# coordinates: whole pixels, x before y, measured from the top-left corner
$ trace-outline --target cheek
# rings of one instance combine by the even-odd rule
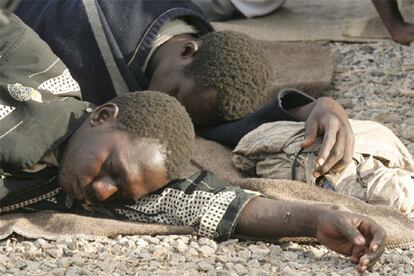
[[[134,181],[129,185],[129,189],[126,189],[126,193],[125,197],[128,198],[138,199],[151,193],[154,192],[168,184],[169,180],[165,177],[165,173],[158,170],[148,170],[143,176],[138,179]]]
[[[176,98],[177,90],[176,77],[174,73],[169,71],[170,70],[163,70],[163,68],[159,68],[161,69],[156,70],[153,75],[150,81],[149,88],[149,90],[162,92],[172,96]]]

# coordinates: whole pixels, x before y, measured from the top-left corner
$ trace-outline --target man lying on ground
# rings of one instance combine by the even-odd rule
[[[244,17],[249,18],[263,16],[275,11],[283,5],[288,0],[261,0],[257,1],[241,0],[191,0],[196,4],[204,11],[210,20],[217,21],[226,20],[239,17]],[[408,45],[414,41],[414,24],[406,22],[403,17],[398,6],[397,0],[372,0],[372,1],[380,16],[392,39],[396,42],[404,45]]]
[[[61,61],[51,52],[50,48],[15,16],[3,16],[0,9],[0,50],[2,75],[0,81],[0,213],[42,210],[46,209],[81,213],[89,215],[97,214],[140,221],[193,226],[200,236],[206,236],[221,241],[237,235],[253,236],[259,238],[270,238],[304,236],[317,238],[324,245],[342,254],[351,256],[351,261],[358,264],[359,271],[364,271],[372,267],[383,252],[386,232],[370,218],[329,208],[264,198],[255,193],[232,186],[208,172],[201,172],[187,179],[174,180],[188,161],[194,139],[194,132],[190,118],[178,101],[164,93],[146,92],[125,94],[97,107],[79,100],[80,94],[79,87]]]
[[[116,2],[110,0],[84,1],[78,0],[46,1],[30,1],[21,1],[15,12],[46,41],[57,55],[61,58],[80,85],[84,99],[95,104],[102,104],[116,96],[117,88],[113,81],[118,75],[125,82],[129,91],[146,90],[146,89],[164,92],[175,97],[185,106],[191,117],[198,135],[231,147],[236,146],[239,140],[251,130],[266,122],[282,120],[306,120],[308,136],[304,143],[305,147],[314,143],[317,135],[324,135],[325,139],[319,155],[318,167],[314,174],[322,175],[331,170],[339,170],[352,160],[353,146],[352,130],[349,125],[345,111],[336,101],[326,98],[315,100],[300,92],[290,92],[279,94],[277,98],[258,108],[268,100],[270,84],[270,66],[265,57],[263,50],[254,40],[242,34],[231,32],[215,32],[201,10],[190,1],[149,1],[139,0]],[[107,39],[92,30],[100,27],[96,22],[102,22],[102,31]],[[101,54],[100,48],[106,46],[112,51],[108,54]],[[109,59],[116,67],[106,66]],[[93,9],[97,7],[97,15],[93,16]],[[94,38],[94,33],[99,39],[100,45]]]

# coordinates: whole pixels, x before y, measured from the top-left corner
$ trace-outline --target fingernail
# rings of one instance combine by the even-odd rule
[[[317,162],[319,166],[322,166],[324,163],[325,162],[323,158],[319,158]]]
[[[378,249],[378,245],[373,245],[372,250],[374,252]]]
[[[316,179],[317,178],[320,176],[320,173],[318,172],[314,172],[313,175]]]
[[[360,237],[356,237],[358,238],[356,239],[359,244],[361,244],[365,243],[365,242],[364,238]]]

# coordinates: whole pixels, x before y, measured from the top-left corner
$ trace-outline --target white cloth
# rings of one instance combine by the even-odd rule
[[[231,0],[232,4],[245,16],[249,18],[261,16],[268,14],[274,11],[284,4],[287,0]]]
[[[322,186],[328,186],[338,192],[356,197],[369,203],[394,206],[402,212],[407,214],[414,211],[414,162],[411,155],[399,139],[386,127],[376,122],[368,121],[350,120],[355,138],[355,150],[352,162],[342,171],[336,174],[328,173],[322,181],[315,179],[312,174],[316,167],[315,161],[321,144],[320,138],[316,144],[299,155],[297,162],[299,166],[296,169],[297,180],[312,184],[318,184]],[[233,164],[238,168],[253,175],[266,178],[283,179],[292,179],[292,163],[301,146],[304,138],[304,122],[276,122],[263,125],[244,136],[233,152]]]

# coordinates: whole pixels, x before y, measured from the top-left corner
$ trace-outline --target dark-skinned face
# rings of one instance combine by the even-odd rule
[[[97,109],[91,115],[70,139],[61,158],[58,179],[59,185],[67,192],[73,195],[80,201],[95,202],[108,202],[112,201],[125,202],[140,198],[163,187],[169,181],[165,164],[165,156],[163,152],[163,148],[156,140],[143,138],[130,139],[127,133],[115,128],[117,111],[117,106],[113,104],[105,104]]]
[[[186,109],[195,125],[199,127],[214,125],[219,123],[216,104],[217,100],[217,91],[210,89],[202,89],[196,86],[194,80],[185,75],[183,72],[184,67],[191,63],[197,52],[199,42],[185,38],[172,40],[159,47],[151,60],[149,65],[151,78],[150,79],[149,90],[164,92],[176,98]]]

